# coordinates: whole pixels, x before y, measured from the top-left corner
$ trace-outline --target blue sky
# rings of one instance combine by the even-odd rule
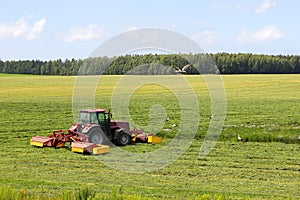
[[[84,58],[89,56],[92,51],[105,41],[125,31],[141,28],[156,28],[172,30],[191,38],[208,52],[212,53],[223,52],[236,53],[281,54],[300,54],[300,28],[299,24],[300,14],[299,9],[300,5],[299,1],[285,0],[246,0],[242,1],[234,0],[210,0],[205,1],[189,0],[176,1],[172,0],[154,0],[150,1],[134,0],[89,0],[85,1],[55,0],[12,0],[8,1],[1,1],[0,24],[0,60],[36,59],[45,60],[63,58]]]

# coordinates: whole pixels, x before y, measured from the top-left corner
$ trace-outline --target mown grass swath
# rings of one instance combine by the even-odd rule
[[[72,99],[73,85],[75,77],[0,75],[0,137],[1,141],[0,162],[0,198],[23,199],[78,199],[79,195],[94,196],[94,199],[156,199],[170,198],[181,199],[239,199],[243,198],[296,199],[300,197],[299,187],[300,179],[299,139],[300,131],[299,101],[300,95],[300,75],[235,75],[222,76],[226,90],[227,106],[227,114],[224,128],[218,143],[208,156],[203,159],[199,159],[199,150],[210,120],[210,101],[208,89],[200,76],[186,76],[198,97],[201,120],[196,138],[187,152],[173,163],[165,168],[147,173],[130,173],[114,170],[97,161],[93,156],[72,153],[66,148],[59,149],[45,148],[35,148],[29,145],[29,139],[34,135],[47,135],[56,129],[67,129],[74,121],[72,110]],[[158,134],[164,137],[163,143],[155,145],[147,144],[140,144],[125,146],[124,150],[141,153],[161,148],[173,138],[177,130],[177,126],[172,125],[180,123],[180,111],[178,101],[172,92],[161,86],[149,84],[136,90],[130,100],[130,114],[135,123],[142,127],[152,120],[147,114],[153,104],[160,104],[165,108],[168,118],[163,128]],[[96,95],[97,106],[103,108],[110,108],[113,89],[120,76],[103,76],[98,85]],[[238,133],[247,142],[237,142]],[[158,95],[152,95],[154,91]]]

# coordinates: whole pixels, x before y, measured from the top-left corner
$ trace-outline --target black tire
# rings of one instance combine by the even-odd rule
[[[121,146],[125,146],[131,142],[131,136],[128,134],[122,131],[121,131],[118,136],[116,141],[117,145]]]
[[[98,144],[102,144],[106,142],[107,140],[107,138],[101,128],[94,128],[90,130],[88,134],[88,139],[90,143]]]

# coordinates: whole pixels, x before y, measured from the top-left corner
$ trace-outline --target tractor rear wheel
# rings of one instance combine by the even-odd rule
[[[121,131],[118,136],[116,141],[117,145],[124,146],[130,143],[131,141],[131,136],[128,134],[122,131]]]
[[[93,128],[93,129],[89,131],[88,135],[88,139],[90,143],[98,144],[102,144],[106,142],[106,137],[104,133],[101,128]]]

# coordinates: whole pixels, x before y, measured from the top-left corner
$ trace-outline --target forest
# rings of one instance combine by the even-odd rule
[[[217,73],[224,74],[296,74],[300,73],[300,55],[267,55],[244,53],[225,53],[207,54],[162,54],[126,55],[112,58],[104,57],[98,57],[82,59],[59,59],[46,61],[36,60],[16,60],[2,61],[0,58],[0,73],[13,74],[53,75],[61,75],[65,76],[74,75],[98,75],[103,74],[112,75],[135,74],[175,74],[176,67],[182,68],[185,65],[192,64],[187,70],[187,74],[213,74]]]

